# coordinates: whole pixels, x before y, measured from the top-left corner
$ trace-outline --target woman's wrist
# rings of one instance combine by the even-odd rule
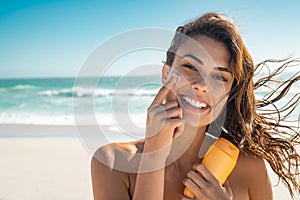
[[[143,152],[141,157],[139,171],[141,173],[147,172],[151,172],[156,171],[165,167],[167,158],[168,158],[169,154],[170,153],[169,148],[164,147],[157,150],[152,150],[154,149],[149,146],[148,146],[145,144]]]

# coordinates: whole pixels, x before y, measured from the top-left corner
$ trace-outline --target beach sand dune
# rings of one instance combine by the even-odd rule
[[[75,127],[69,126],[46,126],[24,125],[0,125],[0,199],[3,200],[67,200],[92,200],[92,188],[90,174],[90,166],[91,154],[82,143],[77,134]],[[274,187],[275,199],[280,200],[286,200],[290,199],[286,189],[281,185]],[[273,173],[271,177],[274,184],[276,183],[276,179]]]

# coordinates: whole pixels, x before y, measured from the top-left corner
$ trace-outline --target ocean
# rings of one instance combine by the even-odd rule
[[[84,103],[87,99],[94,98],[95,115],[106,120],[101,122],[110,126],[114,123],[113,119],[104,116],[109,116],[112,112],[112,110],[126,113],[123,108],[124,106],[128,107],[128,113],[134,118],[142,123],[141,117],[145,116],[146,110],[160,87],[161,78],[157,76],[149,77],[127,77],[123,78],[115,76],[116,77],[104,77],[99,80],[96,78],[86,78],[81,82],[85,82],[83,86],[76,85],[76,78],[45,78],[23,79],[0,79],[0,124],[35,124],[58,125],[69,125],[74,124],[74,108],[75,104]],[[122,104],[112,102],[113,98],[125,103]],[[147,82],[147,85],[142,84]],[[93,85],[97,83],[96,87]]]
[[[0,124],[34,124],[57,125],[70,125],[74,124],[74,109],[88,100],[93,98],[94,106],[93,113],[102,124],[107,125],[114,125],[116,118],[111,114],[129,116],[133,122],[140,126],[144,126],[146,118],[146,111],[161,86],[161,76],[134,76],[130,77],[112,76],[109,77],[103,77],[99,80],[96,78],[83,78],[79,81],[74,78],[38,78],[16,79],[0,79]],[[290,97],[299,95],[299,82],[291,90],[289,94]],[[300,105],[294,112],[293,119],[298,119],[300,111]],[[261,97],[265,94],[264,90],[257,91],[257,96]],[[83,115],[92,113],[79,112]],[[88,124],[93,122],[86,121],[84,123]],[[79,82],[84,84],[78,84]]]

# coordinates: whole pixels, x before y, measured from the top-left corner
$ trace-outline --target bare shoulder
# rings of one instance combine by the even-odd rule
[[[263,159],[254,155],[253,154],[249,152],[245,153],[246,152],[241,152],[238,159],[236,166],[233,171],[231,176],[235,181],[236,182],[240,182],[247,183],[247,185],[257,181],[257,177],[262,175],[266,176],[266,167]]]
[[[124,165],[129,164],[136,160],[138,156],[137,155],[138,153],[143,151],[144,141],[145,140],[137,140],[135,141],[128,142],[112,143],[108,144],[101,147],[96,151],[93,157],[93,159],[99,161],[103,164],[111,168],[117,168],[118,170],[118,166],[121,162]]]
[[[108,144],[99,148],[95,153],[92,159],[91,164],[91,168],[92,182],[94,198],[96,200],[108,199],[117,200],[123,199],[130,200],[130,195],[129,190],[131,191],[131,183],[130,179],[131,175],[138,169],[139,165],[139,161],[138,152],[142,150],[144,142],[141,140],[138,141],[121,143],[114,143]]]
[[[139,153],[143,151],[144,145],[144,139],[140,139],[142,140],[138,140],[129,142],[113,143],[118,151],[123,151],[131,153]]]
[[[255,155],[250,152],[241,152],[241,153],[238,160],[237,167],[240,167],[244,169],[244,170],[247,169],[247,171],[252,172],[260,172],[265,170],[265,163],[263,159],[262,158]]]
[[[252,199],[263,199],[267,200],[269,199],[273,199],[272,190],[272,189],[268,173],[264,159],[255,155],[250,152],[242,152],[239,157],[237,164],[234,170],[232,176],[233,174],[232,180],[237,183],[243,183],[245,188],[247,188],[248,194],[251,200]]]

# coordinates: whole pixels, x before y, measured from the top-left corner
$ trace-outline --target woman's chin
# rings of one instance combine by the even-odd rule
[[[213,120],[209,115],[202,116],[198,114],[184,110],[183,111],[183,118],[185,122],[185,126],[186,125],[197,128],[205,127],[210,124]]]

